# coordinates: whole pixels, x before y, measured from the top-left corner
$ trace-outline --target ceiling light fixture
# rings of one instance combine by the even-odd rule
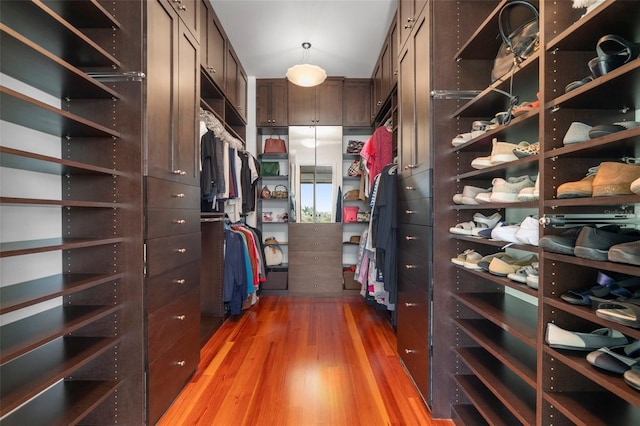
[[[324,82],[327,77],[326,71],[318,66],[314,65],[311,65],[309,48],[310,49],[311,45],[309,42],[303,42],[302,46],[304,50],[303,52],[302,63],[291,67],[287,70],[286,77],[292,83],[304,87],[314,87]]]

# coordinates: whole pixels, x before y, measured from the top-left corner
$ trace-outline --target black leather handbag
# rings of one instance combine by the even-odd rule
[[[535,6],[526,1],[520,0],[514,0],[504,5],[500,11],[498,17],[499,33],[503,41],[498,51],[491,74],[491,82],[495,81],[512,71],[512,69],[529,57],[539,48],[539,16],[538,11]],[[511,29],[511,16],[512,10],[516,7],[528,8],[533,13],[533,18],[514,30]]]

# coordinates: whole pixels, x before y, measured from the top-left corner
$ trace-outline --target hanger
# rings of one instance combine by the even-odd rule
[[[206,127],[213,132],[215,136],[219,138],[228,143],[233,148],[245,152],[245,147],[243,143],[232,135],[225,129],[223,124],[216,118],[212,112],[205,110],[201,107],[200,110],[200,120],[205,123]]]
[[[391,117],[387,119],[384,125],[390,133],[391,132],[393,131],[393,121]]]

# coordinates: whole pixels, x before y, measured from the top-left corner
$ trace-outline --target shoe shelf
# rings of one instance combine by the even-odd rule
[[[481,319],[458,319],[454,322],[461,329],[471,338],[495,358],[499,360],[525,382],[530,386],[535,388],[536,384],[536,353],[535,349],[527,345],[507,332],[494,325],[490,321]]]
[[[547,418],[543,418],[543,424],[566,425],[597,426],[626,425],[640,424],[640,413],[637,408],[631,407],[624,401],[615,397],[610,393],[603,391],[595,391],[583,392],[577,390],[573,391],[544,393],[544,401],[551,405],[544,408],[550,413]]]
[[[535,289],[529,287],[525,284],[514,281],[505,277],[497,276],[485,271],[479,271],[468,269],[458,265],[453,265],[457,268],[476,276],[490,281],[494,283],[504,287],[508,287],[516,290],[520,292],[528,294],[533,297],[537,297],[538,293]]]
[[[537,311],[536,307],[517,298],[511,295],[503,293],[457,293],[452,296],[458,301],[486,319],[490,321],[499,327],[507,331],[531,347],[535,348],[537,339],[536,333]]]
[[[474,375],[466,374],[468,375],[455,375],[454,379],[457,385],[473,404],[458,404],[452,405],[452,409],[457,416],[457,419],[461,420],[463,425],[481,425],[508,426],[520,423],[518,419],[504,406],[502,402],[495,397],[493,393],[487,392],[486,388],[482,382]]]
[[[524,244],[511,244],[509,242],[489,239],[480,237],[459,235],[451,235],[454,239],[471,243],[500,248],[504,247],[507,244],[509,244],[509,248],[536,253],[540,253],[540,249],[536,246]]]
[[[640,407],[640,393],[636,391],[624,382],[622,375],[616,376],[598,369],[587,362],[585,356],[586,352],[555,349],[545,346],[544,351],[546,355],[564,364],[581,375],[587,378],[618,397],[636,406]]]
[[[536,415],[536,388],[525,382],[498,360],[482,348],[468,348],[457,348],[456,353],[468,368],[486,387],[511,413],[521,423],[527,425],[534,424]]]

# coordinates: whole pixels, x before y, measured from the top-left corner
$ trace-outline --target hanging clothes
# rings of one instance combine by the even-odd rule
[[[393,135],[387,126],[379,126],[374,133],[365,143],[359,155],[365,160],[366,168],[368,172],[370,186],[373,186],[373,182],[375,178],[382,170],[385,165],[392,163],[393,159]]]

